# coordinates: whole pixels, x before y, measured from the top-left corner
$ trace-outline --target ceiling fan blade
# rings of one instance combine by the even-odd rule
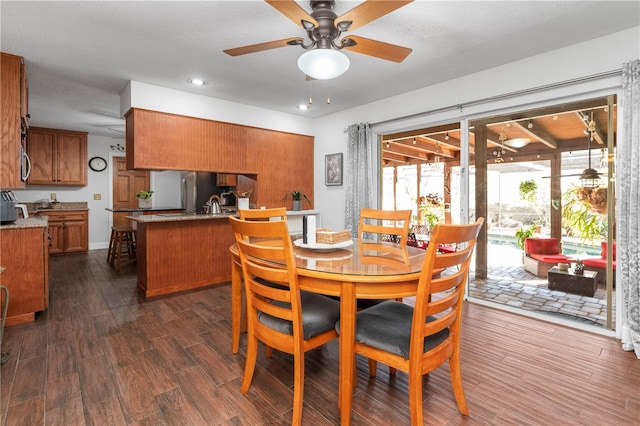
[[[353,46],[346,45],[345,49],[351,51],[399,63],[403,61],[412,51],[412,49],[387,43],[366,38],[357,36],[347,36],[342,41],[343,45],[346,40],[352,40],[357,44]]]
[[[540,178],[545,179],[557,178],[572,177],[578,177],[582,175],[583,174],[567,174],[567,175],[549,176],[543,176]]]
[[[414,0],[402,1],[377,1],[369,0],[357,6],[335,19],[335,23],[337,24],[341,22],[350,21],[352,22],[349,27],[349,31],[352,31],[389,13],[413,1]],[[275,1],[272,3],[281,3],[276,1]]]
[[[229,49],[224,50],[223,52],[231,56],[237,56],[277,48],[288,46],[289,42],[296,41],[301,41],[304,39],[297,37],[299,38],[291,38],[278,40],[250,45]]]
[[[302,20],[312,23],[314,26],[318,27],[318,22],[293,0],[264,0],[269,4],[292,21],[297,25],[303,28]]]

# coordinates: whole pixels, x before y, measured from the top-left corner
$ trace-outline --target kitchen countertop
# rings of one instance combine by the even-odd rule
[[[27,207],[28,214],[35,214],[39,212],[52,212],[63,210],[67,211],[70,210],[80,211],[84,210],[84,211],[88,210],[88,202],[58,202],[56,208],[48,207],[41,207],[42,203],[40,202],[30,202],[24,203]]]
[[[15,222],[10,224],[6,224],[0,225],[0,229],[22,229],[27,228],[48,227],[48,218],[45,216],[42,217],[31,217],[24,219],[19,219]]]
[[[237,218],[237,213],[208,214],[182,213],[167,213],[169,214],[139,215],[126,216],[126,218],[136,222],[147,223],[170,222],[202,220],[226,219],[231,216]]]
[[[161,211],[184,211],[186,208],[178,207],[153,207],[149,208],[129,207],[120,207],[118,208],[106,208],[106,210],[117,213],[126,212],[140,212]]]

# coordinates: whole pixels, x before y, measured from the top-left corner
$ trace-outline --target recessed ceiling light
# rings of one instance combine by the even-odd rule
[[[196,86],[201,86],[206,85],[206,82],[204,80],[198,79],[191,79],[190,78],[189,83]]]
[[[304,110],[303,111],[308,109],[308,106],[304,104],[300,104],[299,106],[298,104],[298,109],[300,110]]]

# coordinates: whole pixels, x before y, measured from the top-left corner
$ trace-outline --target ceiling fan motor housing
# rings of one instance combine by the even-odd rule
[[[308,31],[309,38],[313,41],[316,47],[322,49],[330,49],[334,40],[340,35],[341,31],[336,28],[335,21],[337,15],[332,10],[335,4],[335,1],[310,1],[313,11],[310,15],[318,22],[318,26]]]

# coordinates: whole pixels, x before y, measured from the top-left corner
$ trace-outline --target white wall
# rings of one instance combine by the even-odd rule
[[[313,120],[308,118],[247,105],[161,87],[134,81],[130,81],[128,85],[121,94],[121,112],[123,116],[130,108],[134,107],[219,121],[306,135],[311,135],[313,128]]]
[[[372,126],[378,135],[478,117],[512,109],[526,109],[533,105],[562,103],[573,97],[591,97],[601,93],[612,93],[620,87],[622,79],[619,75],[595,81],[586,82],[474,106],[453,109],[404,120],[399,119],[428,111],[459,105],[495,96],[553,84],[609,71],[621,69],[623,63],[640,58],[640,26],[635,28],[533,57],[397,96],[358,107],[318,119],[315,123],[315,208],[322,211],[323,226],[337,230],[344,229],[344,215],[346,186],[328,187],[324,185],[324,155],[339,152],[347,153],[347,136],[344,131],[348,125],[363,122],[375,123],[397,119],[394,123]],[[345,169],[345,183],[349,171]]]

